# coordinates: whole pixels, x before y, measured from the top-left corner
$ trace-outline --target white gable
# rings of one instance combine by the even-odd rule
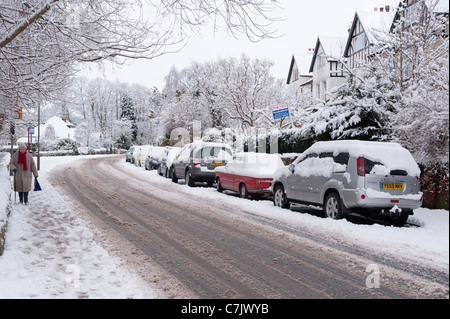
[[[50,126],[54,129],[54,139],[74,139],[75,133],[75,129],[73,128],[73,124],[63,121],[59,116],[54,116],[45,122],[45,124],[41,124],[40,131],[41,139],[46,139],[46,136],[53,135],[53,134],[48,134],[47,128],[50,132],[51,129]],[[35,133],[37,134],[37,129]]]

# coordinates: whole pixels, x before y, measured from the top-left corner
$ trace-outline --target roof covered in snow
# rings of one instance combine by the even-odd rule
[[[319,36],[317,40],[315,48],[313,57],[310,65],[309,72],[313,72],[316,59],[318,53],[320,52],[319,49],[321,46],[324,54],[328,61],[338,61],[342,58],[347,38],[328,36]]]
[[[57,116],[53,116],[40,126],[41,139],[74,139],[75,133],[74,125],[61,119],[61,118]],[[54,129],[54,136],[51,131],[51,127]],[[36,137],[38,133],[36,129]]]

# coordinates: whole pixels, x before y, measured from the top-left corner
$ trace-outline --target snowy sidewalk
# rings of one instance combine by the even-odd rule
[[[44,159],[47,170],[40,171],[39,182],[44,191],[38,192],[30,192],[30,205],[14,204],[8,220],[4,255],[0,257],[0,298],[158,298],[157,293],[146,285],[139,277],[134,275],[120,265],[120,261],[112,257],[98,244],[94,240],[91,232],[83,220],[77,217],[71,206],[56,191],[47,180],[48,169],[55,166],[50,162],[60,159]]]

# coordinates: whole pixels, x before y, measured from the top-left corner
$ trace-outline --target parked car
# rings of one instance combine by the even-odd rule
[[[342,218],[346,213],[353,212],[377,218],[381,217],[390,219],[392,223],[401,226],[407,221],[408,216],[413,214],[413,210],[422,205],[422,194],[420,190],[420,169],[408,150],[395,143],[352,141],[317,142],[303,153],[287,168],[282,169],[277,172],[272,185],[272,189],[274,193],[274,205],[287,208],[293,203],[304,203],[322,206],[326,216],[336,219]]]
[[[216,168],[215,173],[215,178],[217,189],[220,193],[224,190],[230,190],[238,192],[241,198],[250,198],[259,195],[269,195],[272,193],[271,184],[273,180],[274,173],[284,165],[280,154],[270,154],[249,152],[251,153],[240,153],[233,157],[233,161],[229,162],[224,166]]]
[[[162,156],[160,166],[158,171],[159,175],[164,176],[167,178],[171,178],[170,173],[170,172],[172,165],[173,159],[180,153],[181,149],[180,147],[168,147]]]
[[[173,182],[177,182],[180,179],[185,179],[186,185],[193,186],[195,182],[207,182],[210,186],[214,183],[215,177],[215,169],[216,167],[225,165],[228,161],[232,159],[232,149],[228,144],[222,143],[215,143],[198,141],[184,146],[179,155],[173,160],[171,172],[171,177]]]
[[[150,152],[145,160],[145,169],[148,170],[154,170],[159,168],[162,155],[166,149],[166,147],[164,147],[152,146]]]
[[[137,148],[133,146],[131,147],[130,147],[126,154],[126,162],[131,162],[129,163],[134,164],[134,160],[133,151]]]
[[[145,167],[145,163],[146,159],[151,152],[152,148],[152,146],[150,145],[143,145],[137,147],[133,154],[134,154],[134,162],[135,166],[140,167]]]

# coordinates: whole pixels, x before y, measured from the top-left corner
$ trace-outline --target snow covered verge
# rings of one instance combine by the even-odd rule
[[[9,175],[9,172],[7,168],[7,164],[9,163],[10,157],[10,153],[0,153],[0,198],[0,255],[2,254],[4,245],[4,238],[5,234],[8,209],[9,200],[11,192],[11,187]]]
[[[6,234],[6,242],[4,254],[0,258],[0,298],[167,298],[158,287],[151,287],[119,260],[113,257],[100,245],[96,242],[88,224],[77,214],[76,209],[53,187],[47,178],[52,169],[70,162],[99,156],[80,156],[76,157],[42,157],[39,181],[43,191],[38,193],[30,192],[30,206],[12,204]],[[213,188],[197,187],[191,188],[181,184],[175,184],[151,171],[146,171],[122,160],[121,164],[130,172],[130,176],[137,173],[147,175],[150,184],[174,188],[174,198],[179,191],[203,198],[209,198],[230,208],[229,214],[243,214],[250,218],[254,216],[258,219],[263,218],[282,225],[289,225],[291,229],[309,229],[315,233],[321,234],[325,240],[358,244],[391,255],[395,255],[427,265],[431,268],[449,269],[449,211],[442,210],[417,209],[408,222],[418,226],[400,228],[375,224],[355,224],[345,220],[332,220],[301,212],[297,209],[285,210],[276,207],[269,201],[253,201],[219,193]],[[8,194],[0,198],[0,215],[7,207],[10,199],[14,201],[6,168],[0,171],[0,194]]]

